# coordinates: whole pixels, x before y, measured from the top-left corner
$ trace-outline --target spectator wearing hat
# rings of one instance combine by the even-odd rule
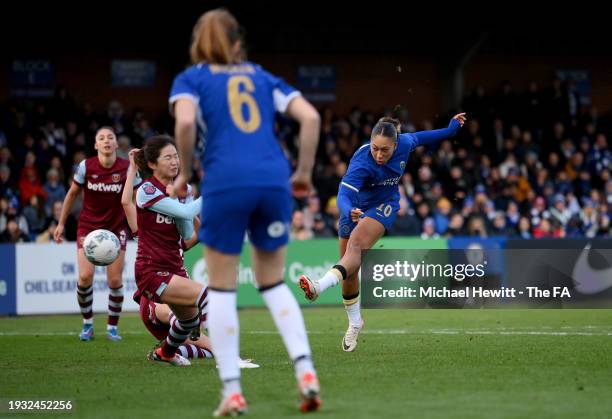
[[[570,212],[572,217],[579,215],[581,211],[581,207],[578,199],[574,193],[572,192],[571,192],[566,195],[566,206],[567,208]]]
[[[497,212],[494,204],[493,201],[488,200],[485,204],[484,211],[484,217],[485,215],[484,221],[487,226],[490,226],[497,214]]]
[[[436,239],[440,237],[440,236],[435,230],[435,222],[433,218],[429,217],[424,220],[423,225],[423,229],[421,235],[420,234],[421,239]]]
[[[435,229],[438,234],[444,234],[448,228],[449,222],[450,222],[449,218],[452,207],[452,205],[447,198],[444,197],[439,199],[436,205],[436,209],[433,216],[435,223]]]
[[[335,236],[334,232],[328,225],[325,219],[321,213],[316,213],[313,218],[312,232],[313,232],[315,238],[332,238]]]
[[[14,219],[17,223],[20,231],[21,231],[28,235],[29,229],[27,221],[25,217],[19,213],[20,209],[19,201],[17,197],[13,197],[9,198],[3,198],[4,203],[0,203],[0,232],[4,231],[7,227],[8,219]]]
[[[463,201],[463,205],[461,210],[461,214],[465,220],[466,219],[471,215],[471,214],[475,212],[475,204],[473,198],[469,197]]]
[[[551,217],[555,220],[562,226],[566,226],[570,219],[572,215],[570,211],[567,207],[565,197],[559,193],[554,196],[554,205],[550,209]]]
[[[476,195],[481,194],[485,194],[486,196],[486,189],[485,185],[481,184],[477,184],[474,189],[474,191]]]
[[[582,209],[580,213],[580,217],[582,224],[582,232],[586,237],[591,238],[595,237],[599,229],[598,222],[599,217],[594,204],[590,198],[586,197],[582,201]]]

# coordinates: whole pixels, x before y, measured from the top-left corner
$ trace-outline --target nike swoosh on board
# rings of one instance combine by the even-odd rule
[[[589,295],[598,293],[612,287],[612,268],[597,270],[593,269],[589,264],[588,259],[588,255],[592,245],[589,242],[579,256],[574,266],[572,273],[572,279],[574,283],[574,289],[583,294]]]

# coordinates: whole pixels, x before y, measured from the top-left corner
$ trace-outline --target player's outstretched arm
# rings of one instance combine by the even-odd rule
[[[418,141],[418,146],[424,146],[449,138],[453,137],[465,123],[466,119],[465,113],[459,113],[452,118],[448,127],[444,129],[433,130],[416,132],[414,135]]]

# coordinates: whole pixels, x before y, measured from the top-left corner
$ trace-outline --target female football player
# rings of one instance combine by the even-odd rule
[[[149,332],[163,343],[167,339],[172,323],[177,319],[167,304],[157,303],[144,296],[139,288],[134,295],[134,299],[139,305],[140,318]],[[200,335],[199,330],[194,330],[186,342],[178,347],[177,352],[184,358],[213,358],[208,336]],[[137,214],[137,209],[132,199],[132,194],[127,192],[132,186],[138,172],[135,157],[140,150],[134,149],[128,153],[130,164],[127,175],[124,191],[122,195],[122,204],[127,214]],[[184,252],[197,244],[197,235],[194,230],[190,238],[182,237],[181,242]],[[200,327],[204,326],[207,317],[206,300],[207,291],[205,290],[203,296],[203,301],[200,308]],[[240,360],[240,368],[254,368],[259,367],[248,360]],[[165,189],[169,196],[174,198],[171,184]],[[132,231],[138,231],[137,224],[130,225]],[[179,219],[174,219],[177,226],[185,222]],[[194,226],[198,226],[197,216],[194,218]],[[150,354],[149,359],[154,358],[154,354]],[[163,360],[156,356],[154,360]],[[179,228],[179,234],[184,231]],[[132,220],[135,217],[127,217]]]
[[[349,167],[340,184],[337,201],[340,212],[339,233],[340,261],[320,279],[311,279],[304,275],[299,278],[299,285],[308,300],[313,301],[325,290],[342,282],[343,301],[350,323],[342,342],[342,350],[349,352],[354,351],[357,345],[358,336],[363,326],[360,310],[358,273],[361,262],[361,251],[372,247],[392,224],[399,209],[399,193],[398,184],[404,172],[410,154],[416,147],[428,145],[455,135],[466,120],[464,112],[453,117],[448,128],[444,129],[401,134],[399,121],[386,117],[379,120],[372,130],[370,142],[362,146],[352,157]]]
[[[248,232],[252,246],[253,268],[260,293],[270,311],[294,365],[303,411],[317,410],[320,406],[319,383],[311,358],[311,351],[300,307],[283,279],[283,272],[291,209],[290,184],[295,193],[307,191],[311,183],[311,174],[319,135],[320,117],[314,108],[293,88],[258,65],[244,59],[238,22],[227,10],[217,9],[203,14],[194,27],[190,52],[193,65],[178,75],[174,80],[169,101],[176,119],[175,134],[181,157],[181,173],[174,184],[179,191],[192,175],[192,157],[197,131],[206,132],[205,150],[201,157],[204,174],[200,189],[204,200],[201,214],[200,241],[205,245],[204,254],[209,274],[209,334],[223,384],[222,400],[214,415],[232,415],[244,412],[247,408],[242,392],[238,365],[239,341],[239,324],[236,306],[236,282],[238,261],[245,233]],[[300,154],[297,168],[290,182],[290,166],[276,138],[274,127],[276,111],[300,122]]]
[[[206,287],[189,279],[184,267],[183,252],[186,247],[195,244],[193,219],[201,209],[201,197],[194,201],[189,186],[185,198],[175,200],[168,194],[167,187],[172,184],[179,171],[179,161],[174,141],[170,137],[161,135],[149,138],[143,148],[133,154],[138,170],[146,179],[138,189],[136,195],[138,238],[138,247],[135,268],[135,276],[138,292],[152,302],[167,304],[176,317],[171,321],[170,331],[162,345],[149,354],[149,360],[164,362],[179,366],[190,365],[189,361],[177,353],[178,347],[184,343],[192,332],[198,333],[200,326],[200,314],[207,304],[206,295]],[[135,167],[130,167],[130,180],[134,175]],[[130,199],[126,196],[124,202]]]
[[[94,266],[86,257],[82,247],[83,241],[89,232],[98,229],[105,229],[113,232],[119,239],[121,246],[119,257],[107,267],[107,278],[109,288],[107,338],[112,341],[121,341],[117,328],[123,302],[123,285],[122,274],[124,266],[126,242],[130,234],[126,216],[121,205],[121,196],[129,164],[127,160],[117,157],[117,138],[112,128],[102,127],[95,133],[95,147],[98,155],[81,161],[74,176],[72,184],[64,200],[59,221],[53,236],[56,242],[61,244],[66,221],[75,200],[82,190],[84,191],[83,207],[79,216],[77,232],[77,250],[78,272],[77,297],[83,319],[83,326],[79,336],[81,341],[89,341],[94,338],[93,319],[93,286]],[[135,183],[136,187],[141,183],[139,179]]]

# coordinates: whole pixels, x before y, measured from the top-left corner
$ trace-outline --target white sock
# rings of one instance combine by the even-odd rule
[[[347,300],[344,300],[345,311],[346,310],[349,321],[349,325],[357,327],[361,327],[361,322],[362,320],[360,312],[360,299],[358,295],[355,302],[351,304],[347,304]],[[354,299],[353,299],[349,301],[354,301]]]
[[[117,326],[115,325],[108,325],[107,323],[107,331],[114,330],[112,329],[116,330],[117,328]]]
[[[268,289],[261,291],[261,295],[266,305],[271,313],[277,328],[281,335],[289,355],[292,360],[299,360],[296,364],[296,374],[299,378],[306,371],[314,371],[310,358],[311,352],[307,334],[301,310],[295,298],[285,283],[281,283]]]
[[[304,357],[294,362],[294,365],[296,377],[299,380],[306,372],[310,372],[314,373],[315,372],[311,357]]]
[[[319,293],[323,292],[327,289],[334,286],[338,285],[341,278],[339,278],[340,273],[336,269],[332,269],[326,273],[323,277],[319,279],[318,284],[319,282]]]
[[[86,325],[93,325],[93,318],[88,318],[90,319],[83,319],[83,324]]]
[[[224,381],[224,387],[222,393],[224,398],[229,396],[235,393],[242,393],[240,381],[240,379],[232,379],[234,380]]]
[[[223,393],[224,397],[236,392],[241,392],[240,381],[240,371],[238,362],[239,352],[239,324],[236,303],[236,291],[218,291],[209,288],[208,319],[208,330],[213,352],[215,355],[219,371],[219,375],[224,384]]]

